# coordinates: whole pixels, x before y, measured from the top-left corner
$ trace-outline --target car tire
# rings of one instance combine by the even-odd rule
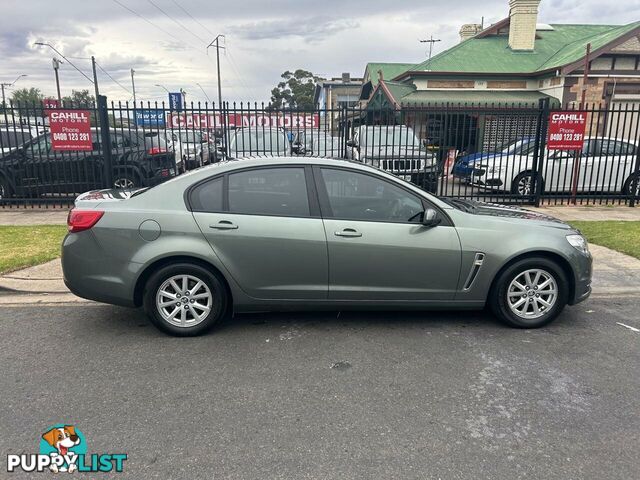
[[[533,178],[533,172],[529,171],[525,171],[518,174],[513,180],[511,184],[511,193],[520,196],[531,196],[536,193],[532,189],[534,185]],[[544,191],[544,182],[541,178],[542,184],[541,191]]]
[[[630,176],[626,181],[624,185],[622,193],[627,196],[631,196],[640,197],[640,174],[636,173]],[[636,181],[635,194],[632,191],[633,182]]]
[[[489,294],[488,304],[493,313],[503,322],[513,327],[520,328],[539,328],[553,321],[562,311],[568,302],[569,292],[569,283],[565,273],[559,265],[551,260],[541,257],[532,257],[520,260],[509,266],[499,274]]]
[[[229,303],[229,297],[224,283],[218,276],[200,265],[188,263],[175,263],[163,267],[152,274],[146,283],[143,297],[145,311],[154,325],[162,331],[174,336],[197,336],[209,330],[225,316]],[[184,290],[184,285],[185,277],[187,286]]]
[[[139,179],[136,174],[128,173],[120,173],[116,172],[114,175],[113,188],[120,189],[127,189],[136,188],[142,185]]]
[[[12,197],[13,193],[10,185],[5,177],[1,176],[0,177],[0,200],[6,200]]]

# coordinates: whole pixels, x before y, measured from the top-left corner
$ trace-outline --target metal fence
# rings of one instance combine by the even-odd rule
[[[437,195],[501,203],[533,205],[574,202],[582,204],[623,204],[634,206],[640,198],[640,104],[595,105],[551,105],[547,99],[536,104],[488,105],[447,104],[443,105],[384,105],[374,108],[359,105],[339,108],[297,109],[277,109],[265,104],[228,103],[221,106],[191,103],[172,111],[162,103],[108,103],[106,97],[99,97],[97,105],[64,105],[50,110],[39,104],[11,104],[0,110],[0,206],[5,207],[68,207],[79,193],[101,188],[131,188],[152,186],[194,168],[227,159],[251,156],[316,156],[359,161],[393,173]],[[582,150],[564,151],[546,149],[550,114],[560,111],[581,112],[587,121]],[[62,127],[54,113],[61,111],[82,114],[89,117],[82,151],[73,146],[74,130]]]

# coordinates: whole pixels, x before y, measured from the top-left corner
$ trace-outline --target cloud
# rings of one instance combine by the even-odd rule
[[[242,24],[231,27],[231,30],[236,32],[242,38],[250,40],[280,39],[293,36],[301,38],[308,42],[320,42],[328,36],[349,29],[357,28],[358,24],[355,20],[338,18],[324,17],[292,17],[286,18],[274,19]]]

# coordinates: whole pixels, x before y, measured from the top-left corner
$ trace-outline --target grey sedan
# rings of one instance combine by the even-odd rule
[[[437,198],[384,171],[350,161],[309,158],[281,158],[232,160],[198,169],[151,188],[128,192],[113,190],[92,191],[80,196],[69,216],[69,233],[63,241],[62,262],[66,285],[78,296],[107,303],[144,308],[154,325],[171,335],[198,335],[235,312],[295,309],[480,309],[487,306],[502,320],[513,327],[532,328],[543,326],[559,315],[565,306],[584,301],[590,294],[592,260],[584,237],[572,227],[553,218],[521,209],[469,201]]]

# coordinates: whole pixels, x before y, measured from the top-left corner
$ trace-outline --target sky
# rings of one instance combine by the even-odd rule
[[[28,74],[6,90],[9,96],[13,88],[37,87],[47,96],[56,96],[52,59],[55,53],[47,47],[33,46],[34,42],[50,43],[91,78],[91,55],[97,59],[100,92],[114,102],[132,100],[131,69],[135,69],[136,94],[138,101],[164,101],[167,95],[161,85],[171,91],[186,90],[188,101],[203,102],[217,99],[215,48],[206,48],[216,35],[225,34],[221,59],[223,100],[232,102],[267,102],[283,71],[303,68],[325,78],[348,72],[355,77],[362,76],[367,62],[395,62],[418,63],[426,59],[427,47],[418,40],[431,37],[442,40],[434,45],[434,54],[457,44],[459,27],[465,23],[494,23],[508,15],[508,0],[451,0],[447,1],[407,0],[236,0],[232,2],[212,0],[0,0],[3,6],[0,18],[0,82],[12,83],[18,75]],[[539,23],[622,24],[640,20],[640,0],[541,0]],[[62,95],[69,95],[72,89],[94,89],[89,81],[65,62],[59,70]]]

